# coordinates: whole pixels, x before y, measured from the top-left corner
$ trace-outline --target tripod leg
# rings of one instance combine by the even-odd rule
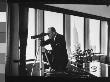
[[[45,52],[45,54],[46,58],[50,66],[50,63],[48,58],[46,54]]]
[[[32,66],[31,76],[32,76],[34,67],[36,63],[37,59],[36,59],[34,64]]]

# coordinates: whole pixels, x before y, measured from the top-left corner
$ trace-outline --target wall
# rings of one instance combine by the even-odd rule
[[[6,38],[6,3],[4,2],[0,2],[0,82],[5,82],[5,64],[6,58],[5,58],[7,54],[7,50],[5,49],[7,48],[6,44],[7,46],[6,41],[7,43]]]

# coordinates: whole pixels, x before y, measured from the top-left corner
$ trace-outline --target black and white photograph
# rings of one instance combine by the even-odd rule
[[[83,78],[84,79],[89,79],[94,78],[92,79],[105,78],[109,78],[110,76],[110,1],[108,0],[96,0],[96,2],[94,2],[94,0],[87,3],[87,0],[83,1],[76,2],[77,0],[76,1],[72,1],[72,3],[54,3],[50,2],[46,3],[34,1],[30,0],[29,2],[28,0],[23,2],[18,0],[17,1],[11,0],[13,1],[6,0],[8,1],[0,2],[0,75],[0,79],[5,78],[6,82],[11,77],[12,80],[15,77],[24,77],[29,78],[34,77],[37,81],[37,77],[42,78],[54,78],[75,79],[75,78],[79,79]]]

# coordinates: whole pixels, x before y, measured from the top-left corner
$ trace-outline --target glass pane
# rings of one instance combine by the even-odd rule
[[[44,32],[47,33],[49,27],[55,27],[55,28],[58,33],[63,35],[63,14],[61,13],[54,12],[48,11],[44,11]],[[51,46],[49,45],[45,46],[46,49],[51,50]],[[45,36],[45,40],[46,40],[50,37],[47,36]]]
[[[30,38],[32,37],[31,36],[35,35],[35,9],[31,8],[29,8],[28,21],[28,36],[27,41],[26,54],[26,60],[31,59],[35,59],[35,40]],[[28,63],[30,62],[25,62]]]
[[[107,55],[107,48],[108,36],[108,28],[107,21],[101,21],[101,52],[102,54]]]
[[[75,51],[79,46],[81,50],[84,50],[84,18],[82,17],[74,16],[72,15],[70,16],[71,20],[70,18],[71,24],[71,50],[72,52]]]
[[[90,35],[89,36],[90,48],[94,49],[93,50],[93,52],[98,53],[100,52],[100,20],[90,19],[89,20],[90,24],[89,22],[89,26],[90,30],[89,28]]]
[[[63,14],[61,13],[54,12],[48,11],[44,11],[44,24],[45,28],[44,29],[46,33],[49,27],[55,27],[57,32],[61,34],[63,34]]]

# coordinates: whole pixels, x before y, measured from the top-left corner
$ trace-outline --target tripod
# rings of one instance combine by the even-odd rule
[[[40,45],[39,44],[38,49],[37,53],[36,51],[37,55],[35,54],[36,59],[34,60],[34,64],[32,66],[31,76],[33,76],[34,70],[34,68],[38,60],[37,57],[38,54],[39,56],[39,60],[40,58],[39,63],[39,68],[38,66],[39,70],[39,76],[44,76],[44,66],[43,59],[42,50],[42,46]],[[50,66],[50,63],[46,54],[45,52],[46,59]],[[39,39],[39,40],[41,44],[42,39]]]

